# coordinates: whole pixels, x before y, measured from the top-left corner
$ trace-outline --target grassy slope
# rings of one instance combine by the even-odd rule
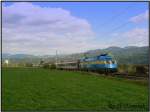
[[[111,79],[107,78],[88,75],[83,75],[78,72],[61,71],[38,69],[25,69],[22,68],[18,69],[3,69],[2,75],[2,109],[5,110],[112,110],[110,109],[119,110],[138,110],[147,109],[148,101],[148,87],[128,82],[121,80]]]

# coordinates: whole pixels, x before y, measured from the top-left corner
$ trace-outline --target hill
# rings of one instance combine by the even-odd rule
[[[67,55],[58,55],[58,60],[61,61],[76,60],[81,58],[85,56],[86,55],[88,57],[95,56],[103,53],[107,53],[111,55],[112,57],[116,59],[119,64],[148,64],[149,62],[149,47],[147,46],[142,47],[130,46],[122,48],[113,46],[114,47],[111,47],[104,49],[89,50],[89,51],[82,53],[78,53]],[[7,54],[5,52],[2,56],[3,62],[5,59],[9,59],[11,62],[16,63],[20,63],[31,62],[36,64],[40,63],[41,60],[43,60],[47,62],[53,62],[54,64],[56,57],[53,55],[48,55],[38,56],[23,54]]]
[[[110,47],[105,49],[101,49],[89,51],[87,53],[89,56],[101,54],[99,53],[108,53],[114,57],[118,62],[120,64],[148,64],[149,62],[149,47],[140,47],[131,46],[123,48],[117,47]]]

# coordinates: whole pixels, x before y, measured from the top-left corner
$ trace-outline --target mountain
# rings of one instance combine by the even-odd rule
[[[2,56],[4,58],[10,58],[8,57],[12,54],[7,53],[3,53]]]
[[[75,56],[75,55],[77,56],[76,59],[83,57],[84,57],[85,54],[87,56],[85,57],[90,57],[99,55],[100,54],[107,53],[113,57],[113,58],[117,60],[118,64],[149,64],[149,47],[147,46],[142,47],[130,46],[122,48],[114,46],[104,49],[102,49],[90,50],[86,52],[81,54],[81,53],[77,55],[77,54],[72,55]]]
[[[122,48],[114,46],[104,49],[89,50],[89,51],[82,53],[78,53],[67,55],[58,55],[58,61],[67,61],[76,60],[81,58],[85,56],[86,55],[88,57],[96,56],[103,53],[107,53],[113,57],[113,58],[117,60],[118,64],[149,64],[149,47],[147,46],[142,47],[130,46]],[[43,60],[46,62],[55,62],[56,58],[54,55],[49,55],[37,56],[25,54],[15,54],[3,53],[2,56],[2,60],[8,59],[13,63],[22,63],[31,62],[36,64]]]
[[[116,47],[108,47],[110,48],[96,50],[95,53],[92,51],[88,51],[88,54],[93,55],[97,54],[97,52],[100,53],[108,53],[114,57],[118,62],[120,64],[148,64],[149,62],[149,48],[148,46],[140,47],[133,46],[129,46],[124,48]]]
[[[25,54],[15,54],[3,53],[2,56],[3,59],[7,59],[5,58],[9,59],[7,58],[12,59],[18,59],[31,58],[32,56],[32,58],[37,56]]]

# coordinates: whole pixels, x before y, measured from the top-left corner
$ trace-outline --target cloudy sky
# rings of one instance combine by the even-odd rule
[[[117,46],[121,47],[130,46],[148,46],[148,3],[143,2],[3,2],[2,13],[2,47],[3,53],[22,53],[38,55],[55,54],[56,50],[61,54],[67,54],[81,52],[88,50],[94,49],[105,48],[112,46]]]

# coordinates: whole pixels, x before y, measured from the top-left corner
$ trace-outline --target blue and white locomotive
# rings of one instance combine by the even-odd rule
[[[107,72],[110,71],[114,72],[117,71],[117,64],[116,60],[113,59],[110,55],[106,54],[102,54],[100,55],[95,57],[91,57],[87,58],[87,57],[80,59],[80,62],[79,66],[80,64],[80,69],[87,70],[99,71],[103,71]]]

